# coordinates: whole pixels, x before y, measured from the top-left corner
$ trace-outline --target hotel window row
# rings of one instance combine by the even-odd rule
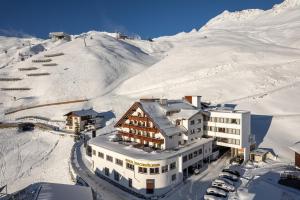
[[[195,120],[191,120],[190,123],[190,125],[194,125],[195,124]],[[201,119],[197,119],[197,124],[200,124],[202,120]]]
[[[221,123],[236,124],[240,124],[240,119],[228,118],[214,117],[210,117],[206,116],[204,117],[205,121],[215,122],[217,123]]]
[[[188,161],[189,160],[193,159],[193,158],[197,157],[197,156],[202,154],[202,149],[200,149],[195,151],[191,153],[190,153],[187,155],[183,156],[183,163]]]
[[[155,138],[155,133],[145,132],[147,131],[142,131],[134,129],[129,129],[129,133],[131,133],[147,137],[154,138]]]
[[[231,144],[240,145],[240,140],[238,139],[224,138],[217,137],[217,142],[219,142]]]
[[[224,133],[233,134],[240,135],[240,129],[226,128],[220,127],[208,126],[204,126],[204,130],[206,130],[216,132]]]
[[[153,127],[152,123],[150,121],[146,122],[142,122],[134,120],[130,120],[129,123],[129,125],[132,125],[144,127]]]
[[[172,162],[170,165],[166,165],[161,167],[161,173],[165,173],[169,171],[169,169],[172,170],[176,168],[176,162]],[[147,174],[148,172],[148,168],[142,167],[138,167],[138,172],[143,174]],[[159,168],[157,167],[153,168],[149,168],[150,175],[151,174],[159,174]],[[130,170],[134,171],[135,167],[133,164],[126,162],[126,168]],[[118,165],[123,167],[123,160],[121,160],[117,158],[115,158],[115,163]],[[106,160],[113,162],[113,157],[108,155],[106,155]],[[98,152],[98,157],[104,159],[104,155],[102,152]],[[96,155],[96,150],[93,150],[92,152],[95,157]],[[202,148],[201,151],[202,153]]]

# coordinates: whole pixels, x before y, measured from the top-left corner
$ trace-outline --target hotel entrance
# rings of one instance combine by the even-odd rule
[[[147,179],[146,182],[146,193],[149,194],[153,194],[154,193],[155,183],[155,179]]]

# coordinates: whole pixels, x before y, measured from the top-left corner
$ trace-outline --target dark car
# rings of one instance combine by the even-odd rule
[[[240,173],[238,171],[229,169],[223,169],[222,172],[228,172],[229,173],[237,176],[240,177]]]

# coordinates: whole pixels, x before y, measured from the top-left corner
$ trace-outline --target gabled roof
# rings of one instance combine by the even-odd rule
[[[162,131],[161,132],[168,136],[170,136],[186,131],[183,127],[177,126],[170,121],[167,117],[166,114],[158,102],[141,102],[142,107],[146,114],[153,120],[157,127],[158,128]]]
[[[135,102],[116,124],[115,127],[120,127],[122,123],[124,123],[128,116],[132,114],[139,107],[148,117],[153,124],[159,129],[161,133],[167,136],[171,136],[179,133],[186,132],[186,129],[182,126],[176,126],[173,122],[172,124],[172,119],[177,116],[178,119],[188,119],[196,114],[200,111],[188,102],[180,100],[168,100],[166,104],[162,105],[157,99],[152,101],[146,100],[147,101]],[[170,116],[167,115],[168,112],[176,112]]]
[[[85,109],[81,110],[79,110],[70,112],[64,115],[65,116],[74,115],[79,117],[92,115],[93,116],[98,116],[96,115],[100,114],[92,109],[83,110]]]

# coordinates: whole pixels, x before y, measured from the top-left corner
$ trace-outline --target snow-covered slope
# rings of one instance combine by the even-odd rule
[[[24,61],[16,61],[0,69],[1,78],[5,77],[22,78],[22,81],[8,82],[0,82],[1,88],[16,87],[29,87],[29,91],[0,91],[0,105],[2,114],[6,109],[21,106],[34,105],[87,98],[89,102],[56,106],[27,110],[8,115],[5,119],[13,119],[17,117],[28,115],[36,115],[58,119],[69,110],[92,106],[97,110],[102,111],[113,110],[117,117],[128,108],[130,103],[138,98],[148,96],[175,98],[190,94],[201,94],[204,100],[216,103],[234,103],[241,109],[248,109],[257,115],[253,120],[252,132],[257,135],[258,144],[263,147],[271,148],[283,158],[290,160],[293,155],[287,146],[300,139],[299,133],[293,131],[299,129],[300,107],[298,103],[300,99],[300,72],[299,68],[300,60],[300,0],[287,0],[281,4],[267,11],[259,10],[249,10],[231,13],[227,11],[211,20],[198,31],[194,30],[188,33],[180,33],[176,35],[157,38],[152,42],[140,40],[117,40],[113,34],[92,31],[87,33],[86,42],[88,47],[84,46],[83,39],[74,37],[71,42],[63,43],[54,43],[48,40],[38,42],[47,50],[39,53]],[[46,54],[63,52],[64,55],[51,58],[57,66],[46,67],[39,63],[33,63],[32,60],[41,58]],[[51,75],[38,77],[27,77],[27,73],[40,73],[45,71]],[[19,71],[18,68],[27,68],[34,67],[39,69],[31,71]],[[9,62],[10,55],[6,58],[1,54],[1,63]],[[13,45],[9,45],[5,48],[16,48],[19,44],[16,39]],[[0,40],[1,47],[10,37]]]
[[[300,99],[300,72],[299,68],[300,60],[300,1],[288,0],[270,10],[265,11],[259,10],[249,10],[231,13],[225,12],[210,21],[197,32],[183,33],[174,36],[157,38],[155,43],[169,43],[173,46],[167,53],[166,57],[141,73],[126,81],[118,89],[116,94],[137,98],[141,96],[180,97],[186,94],[202,94],[204,100],[216,103],[234,103],[241,109],[248,109],[258,116],[254,116],[253,121],[252,132],[257,136],[258,144],[262,147],[271,148],[283,158],[292,159],[294,154],[287,147],[300,139],[300,135],[296,131],[300,126],[297,122],[300,118],[300,107],[298,103]]]

